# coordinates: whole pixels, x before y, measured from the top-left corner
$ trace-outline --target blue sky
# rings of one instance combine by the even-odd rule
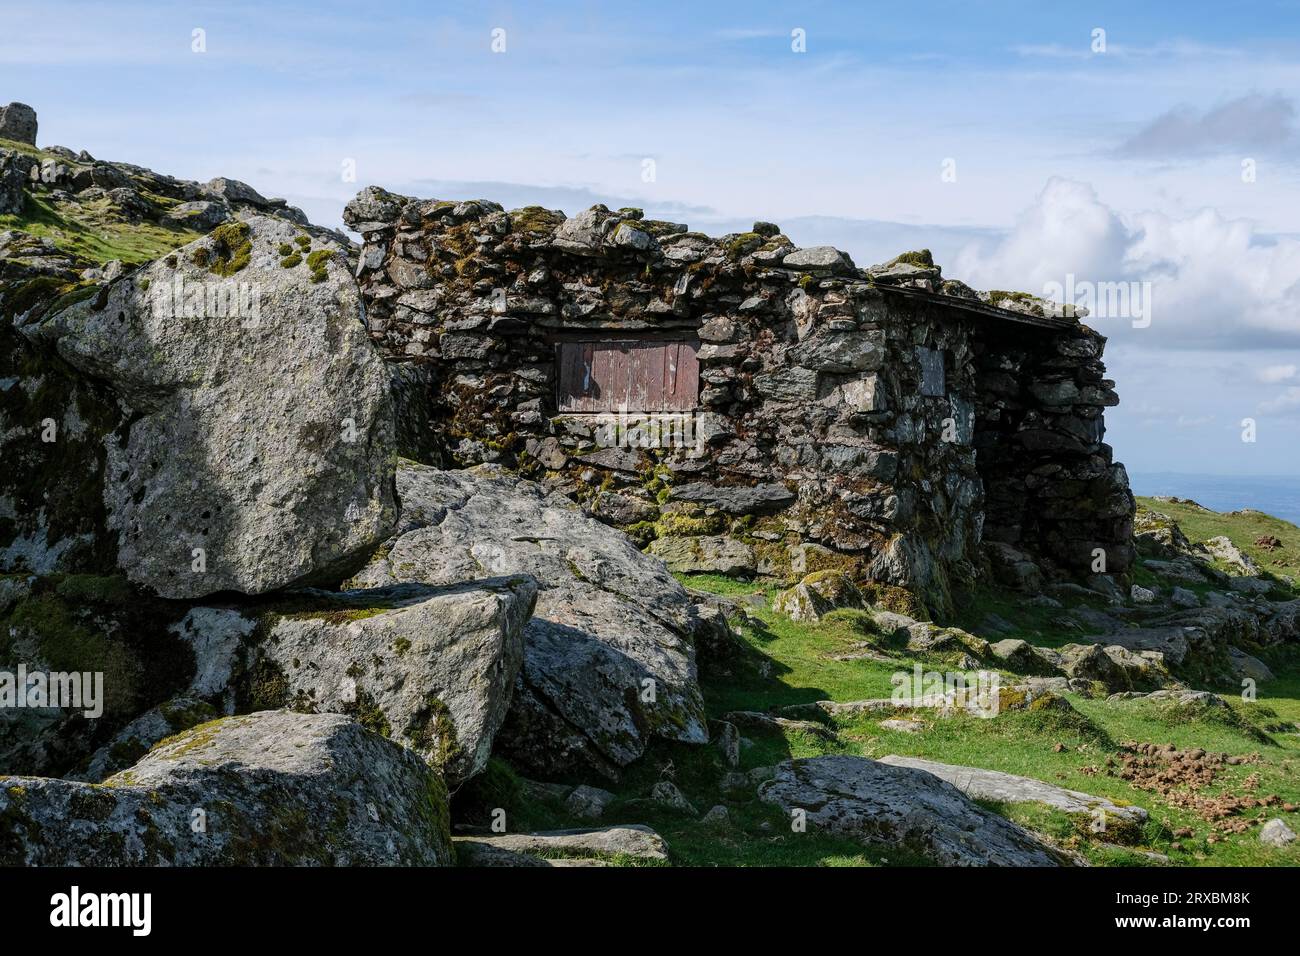
[[[40,113],[40,139],[190,178],[230,175],[300,205],[320,224],[335,225],[345,201],[367,182],[422,196],[492,198],[512,207],[533,201],[571,213],[595,201],[630,205],[715,233],[744,228],[756,218],[776,220],[798,244],[838,244],[863,265],[926,244],[948,274],[980,286],[1041,292],[1051,281],[1150,282],[1151,325],[1098,317],[1123,404],[1108,415],[1109,439],[1132,470],[1289,475],[1300,468],[1300,3],[1109,3],[422,3],[18,3],[0,0],[0,101],[27,101]],[[1240,441],[1244,418],[1257,420],[1256,442]],[[493,30],[504,30],[505,52],[492,52]],[[193,52],[194,30],[203,30],[206,52]],[[792,31],[803,31],[805,52],[792,49]],[[1094,49],[1096,29],[1105,30],[1105,51]]]

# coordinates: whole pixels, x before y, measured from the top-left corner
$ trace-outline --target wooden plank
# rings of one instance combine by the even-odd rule
[[[595,410],[596,402],[593,392],[592,366],[593,354],[589,343],[561,343],[559,347],[557,408],[562,411],[582,413]]]
[[[627,410],[637,412],[651,410],[650,397],[648,385],[650,349],[645,343],[629,343],[628,349],[629,357],[629,385],[627,397]]]
[[[595,342],[583,342],[582,347],[582,400],[582,411],[600,411],[604,406],[604,393],[608,379],[608,364],[610,364],[610,355]]]
[[[605,389],[599,406],[601,410],[612,411],[617,410],[621,402],[626,402],[628,386],[628,366],[626,348],[622,343],[603,344],[601,348],[604,355],[602,387]]]
[[[679,345],[676,367],[676,376],[673,390],[666,404],[667,408],[674,411],[693,411],[698,405],[699,377],[698,342],[684,342]]]
[[[680,343],[676,342],[665,343],[663,354],[663,368],[662,383],[663,405],[664,409],[669,410],[673,408],[679,358]]]
[[[577,374],[578,362],[575,356],[580,355],[580,346],[574,343],[556,343],[557,409],[562,412],[572,412],[578,409],[578,383]]]
[[[582,411],[585,406],[584,361],[583,346],[579,343],[571,350],[572,370],[571,374],[573,407],[575,411]]]
[[[669,346],[664,343],[649,343],[643,350],[645,357],[644,381],[645,385],[645,403],[643,411],[660,411],[667,407],[664,383],[667,351]]]

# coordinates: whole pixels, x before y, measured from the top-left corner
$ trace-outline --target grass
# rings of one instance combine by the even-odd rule
[[[157,258],[200,237],[202,233],[177,227],[167,227],[149,222],[127,222],[114,218],[111,204],[106,198],[84,202],[55,202],[47,197],[26,194],[24,211],[18,215],[0,215],[0,230],[17,229],[37,237],[50,239],[61,250],[98,263],[119,260],[127,264],[140,264]]]
[[[1084,640],[1090,630],[1066,614],[1067,608],[1040,607],[1027,604],[1024,595],[991,588],[971,596],[960,603],[951,625],[981,636],[993,642],[1006,638],[1020,638],[1038,646],[1057,647]],[[1093,597],[1071,599],[1071,607],[1090,607],[1101,610],[1107,606],[1106,600],[1100,595]],[[1013,626],[1010,630],[994,632],[986,623],[992,614]]]
[[[32,145],[0,137],[0,148],[11,150],[31,157],[41,161],[52,158],[72,166],[78,165],[73,161],[68,160]]]
[[[1107,759],[1118,759],[1126,741],[1151,742],[1259,758],[1259,762],[1225,767],[1201,796],[1255,792],[1300,805],[1300,648],[1276,649],[1266,658],[1279,679],[1260,685],[1260,700],[1223,709],[1177,708],[1146,700],[1118,701],[1067,694],[1068,707],[1004,711],[994,718],[909,712],[926,725],[918,734],[881,727],[889,712],[826,719],[830,736],[793,729],[766,731],[742,728],[741,773],[789,759],[837,752],[878,758],[893,753],[1018,774],[1149,810],[1150,820],[1142,827],[1114,827],[1106,834],[1091,833],[1091,817],[1061,813],[1037,804],[985,804],[989,808],[1084,856],[1093,865],[1157,866],[1153,852],[1184,866],[1300,865],[1300,841],[1281,851],[1258,843],[1258,826],[1211,843],[1212,824],[1195,813],[1106,772]],[[754,783],[730,792],[722,786],[727,769],[716,749],[655,741],[617,784],[584,781],[612,789],[617,796],[598,824],[573,818],[558,799],[524,797],[518,784],[500,784],[514,775],[498,759],[484,780],[497,780],[497,790],[485,798],[476,780],[457,798],[457,818],[486,823],[486,806],[505,806],[514,830],[636,823],[652,825],[668,842],[677,865],[762,866],[920,865],[925,861],[813,832],[795,834],[779,810],[757,799]],[[732,622],[742,646],[724,674],[701,673],[701,683],[709,716],[714,719],[731,710],[769,711],[822,699],[841,701],[890,696],[892,674],[913,664],[903,651],[886,647],[861,614],[838,611],[817,624],[796,624],[770,611],[774,588],[710,575],[682,576],[687,587],[731,597],[746,613]],[[990,592],[965,609],[962,617],[980,620],[994,612],[1016,626],[1016,634],[1052,644],[1077,635],[1053,623],[1065,610],[1028,607],[1011,595]],[[698,810],[695,816],[671,812],[644,799],[659,779],[671,779]],[[869,659],[833,660],[865,642],[898,656],[897,663]],[[1294,829],[1300,828],[1300,816],[1272,807],[1245,811],[1244,815],[1283,816]],[[728,807],[728,822],[715,826],[697,818],[718,804]]]
[[[903,666],[867,659],[841,661],[833,658],[861,650],[864,643],[881,647],[881,639],[870,631],[863,615],[839,611],[817,627],[797,624],[771,611],[769,606],[751,611],[748,624],[742,628],[746,645],[744,655],[732,674],[724,680],[705,680],[706,708],[712,718],[733,710],[760,710],[825,700],[850,700],[889,696],[892,689],[889,677]]]

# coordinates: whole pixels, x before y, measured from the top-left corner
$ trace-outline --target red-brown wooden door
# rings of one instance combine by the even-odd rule
[[[630,412],[687,411],[697,407],[699,382],[698,341],[607,340],[558,343],[556,347],[557,377],[557,409],[563,413],[588,413],[625,410]]]

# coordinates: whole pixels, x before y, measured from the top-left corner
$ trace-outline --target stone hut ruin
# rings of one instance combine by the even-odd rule
[[[1105,339],[1057,307],[1021,293],[980,293],[943,277],[927,251],[909,253],[865,271],[833,247],[798,249],[770,222],[716,240],[673,223],[645,220],[640,210],[594,207],[571,218],[535,206],[508,213],[491,201],[421,201],[371,187],[349,204],[344,220],[364,238],[358,269],[370,335],[394,367],[403,454],[449,468],[501,462],[580,501],[589,513],[624,530],[675,570],[792,580],[819,569],[843,569],[869,589],[904,588],[937,614],[952,609],[954,593],[989,567],[1007,582],[1125,573],[1130,566],[1133,504],[1124,469],[1104,442],[1103,410],[1119,401],[1100,361]]]

